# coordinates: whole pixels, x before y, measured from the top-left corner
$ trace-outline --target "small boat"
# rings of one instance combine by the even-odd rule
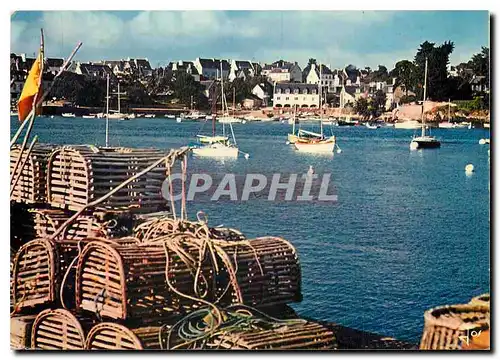
[[[317,135],[321,135],[316,133],[308,132],[304,130],[299,130],[299,136],[294,144],[296,149],[301,152],[316,153],[333,153],[336,144],[336,140],[335,136],[327,137],[316,136],[308,138],[302,137],[301,134],[306,133]]]
[[[176,120],[177,123],[181,123],[182,122],[182,118],[181,117],[177,117]]]
[[[426,57],[424,77],[424,90],[422,106],[422,113],[421,136],[414,136],[410,144],[410,149],[413,150],[421,149],[438,148],[441,146],[441,143],[433,136],[426,134],[426,129],[424,111],[425,102],[426,98],[427,84],[427,73],[428,61]]]
[[[219,123],[227,124],[234,123],[241,123],[242,121],[241,119],[229,116],[224,116],[219,119]]]
[[[176,119],[176,116],[175,115],[167,114],[166,113],[165,118],[170,119]]]
[[[66,117],[70,118],[68,117],[74,118],[75,116],[75,114],[73,113],[62,113],[62,117]]]
[[[194,154],[198,156],[215,157],[233,158],[237,158],[239,150],[234,144],[232,144],[228,137],[224,136],[211,136],[197,135],[201,144],[205,144],[203,146],[197,147],[192,150]]]
[[[154,118],[155,116],[155,114],[147,114],[146,113],[145,118]]]
[[[82,117],[87,119],[91,119],[95,118],[95,115],[83,115]]]
[[[479,142],[480,145],[490,144],[490,139],[480,139]]]
[[[10,116],[18,116],[18,112],[16,111],[10,111]]]
[[[380,127],[380,126],[373,124],[367,123],[365,124],[366,128],[371,129],[376,129]]]
[[[489,129],[490,127],[490,123],[488,122],[489,123],[485,122],[483,126],[485,126],[483,127]]]
[[[216,117],[212,116],[212,136],[201,135],[197,135],[200,145],[193,148],[192,151],[194,155],[202,157],[231,158],[237,158],[238,156],[239,150],[237,146],[232,125],[233,121],[227,119],[234,119],[233,117],[229,117],[229,112],[224,91],[224,83],[221,75],[221,88],[222,109],[223,117],[218,121],[222,124],[223,130],[223,135],[216,136]],[[225,124],[229,124],[230,129],[233,141],[230,140],[225,131]],[[244,154],[247,159],[249,154]],[[221,73],[222,75],[222,63],[221,65]]]
[[[448,129],[453,128],[455,127],[453,123],[449,122],[445,121],[447,122],[443,122],[439,123],[438,127],[442,129]]]
[[[421,125],[419,121],[413,120],[409,120],[401,122],[397,122],[394,124],[394,128],[397,129],[412,129],[412,130],[421,128]]]

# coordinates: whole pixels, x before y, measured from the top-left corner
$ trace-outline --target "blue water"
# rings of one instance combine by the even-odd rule
[[[202,203],[189,204],[189,213],[193,217],[197,210],[205,210],[212,225],[223,224],[241,229],[247,236],[277,235],[288,239],[297,248],[302,266],[304,301],[293,306],[300,315],[336,322],[344,325],[418,343],[422,331],[424,310],[437,305],[467,302],[471,297],[489,291],[489,200],[489,177],[488,146],[478,144],[479,139],[489,137],[488,130],[438,129],[432,133],[442,140],[442,149],[411,152],[409,146],[412,130],[349,128],[334,128],[342,154],[318,156],[297,153],[285,143],[289,125],[277,123],[248,123],[233,125],[240,149],[250,153],[250,158],[223,162],[190,158],[189,168],[218,172],[304,173],[312,164],[317,173],[331,172],[339,202],[326,205],[322,203],[308,204],[292,202]],[[141,119],[122,122],[112,121],[110,127],[111,145],[167,148],[185,145],[193,140],[200,127],[200,123],[180,123],[159,119]],[[41,142],[68,144],[83,143],[104,144],[105,121],[99,119],[59,118],[37,118],[34,130]],[[477,171],[470,177],[465,175],[464,166],[471,162]],[[16,119],[11,118],[11,132],[17,129]]]

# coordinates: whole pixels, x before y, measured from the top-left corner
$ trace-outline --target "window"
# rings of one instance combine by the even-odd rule
[[[299,98],[297,97],[295,97],[296,102]]]
[[[278,100],[280,100],[280,97],[275,98]]]
[[[292,93],[297,94],[299,93],[299,89],[294,89],[294,92]]]
[[[285,91],[285,94],[290,94],[290,90],[288,87]]]
[[[289,97],[287,97],[284,99],[288,101],[289,99]]]
[[[281,89],[277,88],[279,89],[276,89],[276,93],[279,94],[281,94]]]
[[[308,93],[307,89],[303,89],[303,92],[301,93],[306,94]]]
[[[303,97],[303,101],[306,101],[307,98],[305,97]]]
[[[316,94],[317,92],[316,88],[315,90],[314,88],[311,92],[312,94]]]

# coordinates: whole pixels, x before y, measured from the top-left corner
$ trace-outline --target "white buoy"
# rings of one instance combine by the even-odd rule
[[[247,153],[244,155],[245,159],[248,159],[249,158],[249,154]]]
[[[337,153],[339,153],[339,154],[343,151],[340,149],[341,148],[337,149]]]
[[[479,142],[480,145],[482,145],[486,144],[486,140],[484,139],[480,139]]]
[[[286,141],[286,145],[289,145],[290,143],[290,141]]]
[[[411,140],[410,146],[410,150],[417,150],[418,148],[418,142],[412,141]]]
[[[472,174],[474,171],[474,166],[471,164],[467,164],[465,168],[465,172],[468,174]]]

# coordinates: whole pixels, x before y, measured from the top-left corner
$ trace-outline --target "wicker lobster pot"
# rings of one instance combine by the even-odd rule
[[[319,324],[311,322],[302,324],[293,324],[271,329],[259,329],[230,331],[214,337],[208,341],[208,349],[253,350],[332,350],[337,348],[335,336],[331,331]]]
[[[165,155],[162,151],[151,149],[139,149],[111,148],[101,149],[90,146],[65,146],[53,151],[49,158],[47,170],[47,192],[48,202],[54,207],[78,210],[95,200],[106,194],[111,190]],[[165,209],[166,202],[161,193],[162,183],[165,179],[165,168],[163,164],[159,166],[122,189],[102,203],[96,209],[101,210],[124,210],[133,207],[139,212],[152,212]]]
[[[235,242],[217,242],[227,255],[236,270],[236,279],[239,288],[238,295],[234,302],[255,306],[265,306],[283,304],[302,300],[301,287],[301,270],[298,256],[294,247],[286,240],[276,237],[261,237],[245,241]]]
[[[14,305],[17,310],[43,304],[53,304],[59,296],[59,291],[63,277],[71,262],[78,254],[78,245],[76,241],[68,241],[56,242],[46,239],[35,239],[22,246],[17,253],[14,261],[13,276],[13,299]],[[74,288],[74,278],[69,276],[65,285],[65,294],[69,295],[71,301],[72,299],[71,292]]]
[[[33,325],[31,335],[31,347],[35,349],[50,350],[84,350],[86,335],[94,322],[89,318],[73,315],[70,311],[62,309],[48,309],[39,313]]]
[[[490,307],[490,294],[488,293],[486,293],[473,298],[471,300],[469,303],[469,304],[480,305]]]
[[[261,238],[235,243],[223,241],[212,242],[215,252],[211,253],[207,249],[211,245],[191,236],[182,236],[179,241],[173,245],[169,238],[164,239],[168,252],[168,257],[163,243],[121,246],[99,242],[89,243],[84,249],[78,261],[76,276],[76,300],[78,308],[97,313],[101,316],[116,319],[161,319],[174,313],[185,313],[200,305],[199,298],[222,306],[237,303],[242,303],[253,306],[279,304],[301,300],[300,283],[300,267],[294,248],[286,241],[279,238]],[[200,251],[204,245],[205,251],[200,258]],[[188,299],[183,294],[196,298]]]
[[[155,349],[160,349],[159,333],[163,329],[159,326],[132,328],[130,329],[123,325],[115,323],[103,322],[93,327],[89,333],[86,340],[86,349],[91,350],[132,350]]]
[[[40,209],[34,211],[35,214],[34,219],[36,235],[39,238],[44,238],[49,237],[67,220],[71,217],[72,213],[58,209]],[[97,219],[90,215],[80,215],[77,219],[64,230],[56,239],[83,239],[103,232],[103,227]]]
[[[424,315],[425,322],[424,329],[420,345],[420,350],[458,350],[462,348],[465,337],[472,337],[471,332],[489,330],[490,316],[490,312],[489,307],[471,304],[462,304],[458,305],[442,306],[427,310]]]
[[[12,194],[11,199],[19,202],[30,203],[41,203],[46,202],[46,174],[48,157],[56,145],[40,144],[36,144],[30,154],[23,169]],[[11,178],[18,157],[20,152],[20,145],[15,145],[10,152],[10,166]],[[27,155],[27,151],[25,151],[17,169],[19,175],[20,168]]]

